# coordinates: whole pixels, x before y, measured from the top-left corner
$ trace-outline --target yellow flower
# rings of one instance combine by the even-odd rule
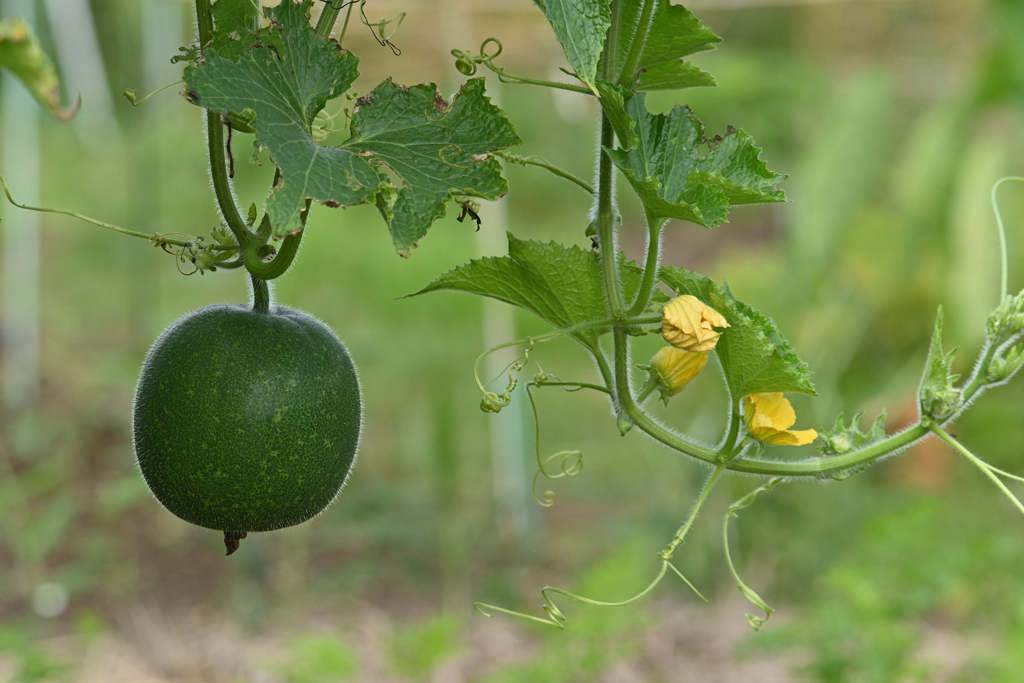
[[[671,301],[664,307],[662,335],[667,342],[677,348],[696,353],[713,350],[721,334],[714,328],[725,328],[730,326],[721,314],[709,307],[692,295],[683,295]]]
[[[662,400],[666,402],[669,397],[677,394],[691,381],[695,378],[707,363],[708,351],[694,353],[672,347],[662,347],[651,360],[650,370],[661,388]]]
[[[770,393],[757,393],[746,396],[744,415],[748,430],[754,438],[768,445],[791,445],[796,446],[808,444],[817,439],[817,432],[813,429],[798,431],[788,429],[796,422],[796,416],[791,404],[780,391]]]

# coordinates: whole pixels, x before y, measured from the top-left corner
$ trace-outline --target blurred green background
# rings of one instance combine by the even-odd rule
[[[502,254],[504,234],[587,246],[588,198],[576,188],[537,169],[507,168],[512,192],[496,206],[484,207],[481,233],[451,217],[437,223],[408,261],[397,257],[375,208],[314,209],[297,264],[274,288],[277,301],[311,312],[335,328],[359,366],[367,415],[358,464],[344,493],[320,519],[284,532],[253,535],[228,559],[216,533],[189,526],[164,511],[149,495],[134,465],[129,424],[134,384],[148,345],[178,316],[209,303],[246,301],[246,281],[238,271],[181,276],[192,268],[148,244],[59,216],[41,217],[39,392],[11,392],[0,413],[0,681],[479,681],[488,683],[606,681],[1019,681],[1024,655],[1024,520],[979,473],[932,441],[837,484],[793,482],[758,500],[730,530],[739,573],[778,611],[756,635],[723,560],[720,527],[726,506],[759,483],[737,476],[719,487],[678,557],[678,566],[711,601],[702,604],[681,582],[669,579],[646,601],[618,611],[558,602],[569,619],[564,632],[505,617],[487,620],[470,606],[478,599],[541,615],[539,588],[550,583],[603,600],[622,600],[645,586],[658,568],[657,553],[684,517],[707,472],[633,433],[621,438],[603,396],[538,391],[543,454],[575,448],[584,452],[583,474],[554,483],[558,502],[547,510],[532,502],[533,430],[523,394],[499,417],[481,414],[471,366],[479,351],[497,342],[546,330],[537,320],[455,293],[403,300],[438,274],[481,254]],[[1016,0],[701,0],[690,7],[726,42],[694,60],[717,76],[719,88],[650,96],[651,110],[687,102],[714,134],[734,124],[755,136],[771,168],[790,174],[788,205],[734,210],[731,223],[711,231],[675,222],[666,229],[665,261],[727,280],[735,295],[773,317],[814,372],[819,398],[793,397],[799,428],[831,426],[838,414],[888,409],[890,432],[914,419],[916,386],[937,305],[947,310],[947,345],[959,344],[958,369],[967,373],[998,295],[997,240],[988,191],[999,176],[1024,173],[1024,4]],[[135,109],[120,94],[126,87],[148,92],[181,76],[167,59],[192,38],[191,4],[174,0],[47,0],[34,3],[36,31],[60,64],[69,99],[82,92],[82,114],[64,126],[39,115],[40,202],[146,232],[206,234],[218,223],[207,177],[201,113],[170,89]],[[351,25],[344,43],[363,59],[356,89],[365,94],[387,75],[402,83],[436,82],[448,94],[461,82],[448,50],[473,50],[491,34],[506,44],[501,63],[515,74],[556,78],[564,57],[530,0],[368,0],[369,18],[409,12],[394,40],[402,56],[378,46],[366,26]],[[595,106],[589,99],[487,80],[526,143],[517,153],[538,154],[586,178],[594,165]],[[1022,473],[1024,380],[984,395],[952,431],[996,467]],[[658,415],[701,439],[716,440],[726,420],[717,373],[708,371]],[[1000,192],[1009,234],[1011,292],[1024,285],[1024,188],[1011,183]],[[596,372],[581,351],[563,340],[535,350],[545,372],[592,382]],[[273,167],[249,165],[250,139],[236,135],[237,193],[243,205],[263,200]],[[622,192],[623,247],[633,259],[643,254],[645,235],[636,203]],[[9,310],[30,298],[27,279],[7,277],[3,294]],[[24,212],[1,206],[6,250]],[[24,168],[4,167],[17,200]],[[636,345],[637,363],[660,344],[647,338]],[[26,370],[4,357],[6,380]]]

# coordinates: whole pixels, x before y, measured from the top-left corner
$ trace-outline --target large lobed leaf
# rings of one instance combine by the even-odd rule
[[[669,0],[658,0],[647,30],[647,37],[637,64],[639,75],[635,84],[637,91],[677,89],[699,86],[712,86],[716,85],[714,77],[681,58],[695,53],[712,49],[722,40],[682,5],[672,5]],[[624,68],[630,49],[641,26],[643,0],[614,0],[611,10],[617,14],[619,29],[615,58],[616,70]]]
[[[289,0],[266,11],[271,27],[255,30],[250,0],[220,0],[216,36],[203,61],[186,70],[187,96],[195,103],[226,115],[245,115],[282,175],[267,202],[267,210],[276,238],[301,230],[300,212],[309,198],[334,207],[373,202],[379,207],[400,253],[406,254],[445,211],[445,201],[454,195],[496,199],[508,190],[497,163],[489,153],[521,142],[505,115],[485,97],[482,79],[470,80],[449,105],[431,84],[405,89],[387,80],[356,103],[348,141],[337,147],[322,146],[312,139],[313,121],[329,100],[347,92],[358,75],[358,58],[341,48],[336,41],[319,36],[308,23],[309,0],[297,4]],[[397,177],[393,185],[387,169]]]
[[[402,88],[387,80],[358,102],[351,128],[351,136],[342,146],[370,164],[386,165],[402,178],[403,186],[378,198],[378,206],[388,223],[394,243],[399,250],[406,251],[420,240],[435,219],[445,216],[445,202],[452,194],[497,199],[509,190],[498,162],[489,153],[522,143],[505,114],[484,95],[484,79],[469,79],[449,106],[431,84]]]
[[[631,93],[617,86],[600,82],[601,90],[616,95],[602,98],[602,103],[615,127],[620,142],[618,148],[604,150],[634,188],[652,219],[682,219],[710,228],[725,220],[730,205],[783,202],[787,197],[774,187],[787,176],[771,172],[759,157],[760,151],[745,132],[730,128],[726,136],[705,139],[703,125],[687,107],[677,105],[666,113],[652,115],[646,110],[644,93]],[[634,126],[631,132],[624,121],[632,121]]]
[[[508,256],[477,259],[444,274],[413,295],[444,290],[467,292],[500,300],[529,310],[559,329],[566,329],[586,323],[610,319],[601,271],[600,257],[597,252],[574,246],[569,247],[552,242],[546,243],[520,240],[509,234]],[[621,275],[625,295],[629,300],[636,294],[641,276],[638,268],[620,258]],[[573,337],[589,346],[594,344],[603,327],[572,332]]]
[[[211,45],[220,56],[236,61],[250,44],[243,38],[259,29],[259,0],[218,0],[212,7],[212,11],[217,30]]]
[[[782,392],[793,391],[815,395],[815,391],[807,366],[797,355],[778,329],[775,323],[733,296],[728,289],[719,286],[705,276],[680,268],[662,266],[659,270],[660,280],[681,295],[688,294],[694,296],[720,312],[730,324],[719,339],[715,349],[721,363],[730,392],[736,398],[759,392]]]

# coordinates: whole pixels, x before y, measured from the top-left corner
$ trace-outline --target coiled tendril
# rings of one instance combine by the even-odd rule
[[[500,82],[505,83],[531,84],[589,94],[594,94],[590,88],[584,85],[577,85],[522,77],[507,73],[504,67],[495,66],[492,62],[504,51],[501,41],[494,37],[490,37],[482,42],[478,55],[459,49],[452,49],[451,53],[456,59],[455,65],[457,70],[465,76],[472,76],[477,73],[478,65],[482,65],[497,75]],[[493,53],[488,53],[488,47],[493,43],[496,49]],[[574,73],[565,71],[570,76],[577,77]]]
[[[539,617],[476,601],[473,605],[480,613],[489,618],[494,617],[487,610],[501,613],[556,627],[562,631],[567,618],[553,601],[551,594],[557,594],[582,603],[600,607],[622,607],[638,601],[651,593],[664,577],[670,568],[678,576],[703,600],[708,601],[693,585],[670,561],[675,550],[681,544],[707,499],[710,492],[724,470],[724,464],[718,466],[705,484],[687,519],[677,532],[669,545],[658,554],[662,562],[660,570],[648,586],[634,596],[620,602],[608,602],[595,600],[551,586],[544,587],[541,592],[545,604],[541,606],[547,618]]]
[[[751,505],[760,494],[772,491],[774,487],[786,480],[777,477],[771,479],[765,484],[730,505],[724,518],[723,529],[723,541],[725,558],[731,573],[741,594],[750,602],[766,613],[764,618],[749,614],[745,615],[749,624],[756,632],[767,621],[774,610],[754,591],[741,580],[736,570],[730,555],[728,537],[728,527],[730,518],[738,518],[738,512]]]

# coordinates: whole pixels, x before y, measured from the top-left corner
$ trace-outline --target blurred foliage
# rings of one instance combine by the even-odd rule
[[[621,438],[602,396],[538,391],[543,453],[580,448],[586,457],[582,475],[555,483],[559,501],[521,529],[496,491],[505,476],[491,458],[493,418],[480,414],[470,366],[484,345],[480,302],[454,295],[398,300],[483,249],[470,227],[446,218],[408,261],[398,259],[373,207],[315,208],[296,268],[276,286],[276,299],[323,318],[345,341],[360,370],[367,407],[364,441],[351,481],[335,505],[309,525],[282,533],[254,535],[226,562],[215,534],[187,526],[158,507],[136,474],[130,436],[130,405],[138,370],[148,345],[174,318],[208,303],[246,300],[246,284],[237,272],[182,278],[169,254],[59,217],[43,217],[43,393],[27,412],[0,412],[0,671],[21,680],[57,680],[112,638],[135,642],[130,616],[138,605],[159,606],[180,632],[195,613],[259,650],[265,637],[281,644],[257,666],[290,682],[370,677],[361,614],[403,625],[382,627],[379,670],[421,681],[455,660],[465,661],[467,681],[590,681],[624,661],[666,681],[645,638],[668,624],[651,602],[611,611],[558,603],[570,618],[564,632],[480,617],[469,606],[475,598],[538,611],[537,589],[549,583],[607,600],[625,596],[650,580],[657,552],[677,527],[706,473],[633,434]],[[790,173],[788,206],[742,210],[713,232],[677,223],[668,227],[665,261],[705,272],[772,317],[814,370],[820,398],[793,397],[802,425],[830,426],[839,412],[868,411],[861,427],[887,406],[890,432],[908,421],[936,307],[946,306],[948,343],[962,346],[955,370],[962,373],[983,335],[981,320],[996,298],[995,236],[987,190],[1000,174],[1021,173],[1022,103],[1021,6],[1013,0],[937,1],[697,10],[726,42],[697,61],[718,75],[719,88],[650,96],[651,111],[688,103],[714,133],[736,124],[756,136],[773,168]],[[935,680],[944,666],[965,681],[1016,681],[1024,658],[1021,521],[979,474],[930,442],[844,482],[824,486],[792,483],[757,501],[730,531],[738,570],[778,612],[739,648],[747,658],[789,655],[807,679],[822,681]],[[115,97],[123,143],[102,153],[82,139],[79,124],[43,121],[43,202],[150,232],[206,234],[217,222],[204,168],[201,117],[170,90],[137,109]],[[498,34],[508,48],[509,70],[547,78],[556,54],[540,14],[479,12],[454,29],[440,18],[445,3],[407,3],[410,12],[397,39],[404,56],[395,58],[365,31],[351,32],[351,47],[363,57],[362,92],[392,71],[403,84],[437,79],[448,93],[460,82],[446,51]],[[522,154],[539,154],[583,177],[591,172],[594,150],[587,100],[487,82],[525,141]],[[678,555],[679,567],[713,603],[700,608],[685,585],[659,589],[656,599],[700,622],[736,593],[722,561],[720,527],[726,504],[756,487],[756,481],[727,479]],[[587,245],[587,196],[533,169],[509,168],[508,226],[518,237]],[[176,78],[165,59],[143,60],[147,2],[91,1],[112,90],[155,88]],[[1024,381],[987,394],[953,430],[997,467],[1022,473]],[[708,441],[717,438],[726,417],[717,375],[707,371],[657,414]],[[1011,290],[1024,285],[1024,196],[1011,185],[1000,192],[1010,236]],[[564,340],[537,350],[546,371],[586,382],[595,369]],[[261,200],[273,170],[239,162],[235,187],[244,204]],[[518,657],[490,668],[473,657],[496,656],[480,643],[505,627],[520,634]],[[33,610],[33,595],[44,583],[62,586],[71,598],[65,613],[48,620]],[[623,197],[623,246],[632,259],[642,254],[644,234],[639,208]],[[185,4],[170,2],[172,45],[186,44],[192,26]],[[940,661],[930,655],[938,632],[961,657]],[[516,313],[518,334],[544,332],[543,323]],[[166,679],[182,678],[151,656],[145,665]],[[639,340],[635,361],[647,362],[657,340]],[[249,141],[236,137],[235,154],[247,159]],[[43,47],[53,46],[43,20],[37,28]],[[198,680],[238,680],[232,671]]]

